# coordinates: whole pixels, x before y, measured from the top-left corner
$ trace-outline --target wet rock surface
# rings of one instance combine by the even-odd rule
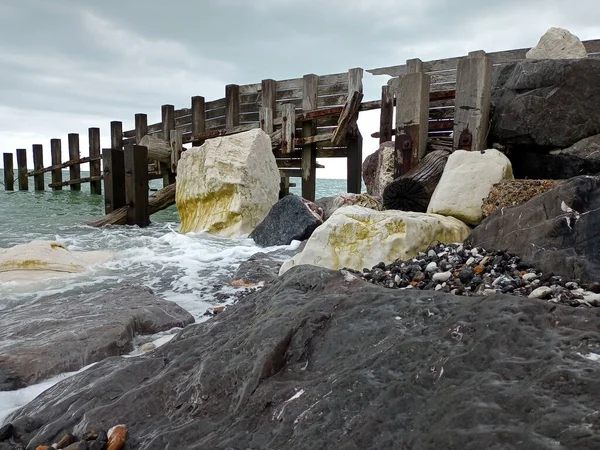
[[[247,260],[241,263],[233,277],[231,284],[235,286],[251,287],[266,283],[271,282],[277,278],[282,262],[270,255],[262,252],[258,252],[253,255]]]
[[[83,295],[68,297],[61,295],[42,297],[36,302],[0,311],[0,389],[5,390],[17,389],[60,373],[74,371],[110,356],[121,355],[133,351],[133,341],[136,334],[153,334],[173,328],[186,326],[194,321],[193,317],[175,303],[157,298],[150,289],[142,287],[128,287],[97,295]]]
[[[492,186],[489,194],[483,201],[482,211],[484,217],[491,215],[495,211],[506,207],[520,205],[530,200],[537,195],[542,194],[561,182],[560,180],[540,180],[518,179],[516,180],[505,180]]]
[[[19,439],[30,448],[45,442],[54,442],[66,433],[106,428],[115,423],[129,424],[127,448],[144,449],[167,448],[283,448],[306,449],[322,448],[373,449],[395,448],[417,450],[437,448],[472,449],[597,449],[600,445],[600,365],[597,359],[600,352],[600,309],[579,308],[509,295],[466,297],[432,291],[387,289],[363,281],[347,272],[301,265],[207,322],[185,328],[176,338],[148,355],[134,358],[111,358],[53,387],[9,418]]]
[[[581,284],[580,280],[565,279],[551,272],[546,274],[525,262],[516,254],[503,251],[487,251],[482,248],[459,244],[446,245],[438,244],[419,254],[414,258],[389,264],[380,263],[370,269],[365,268],[362,272],[347,270],[367,281],[388,288],[432,290],[465,296],[474,296],[498,294],[508,294],[532,298],[538,298],[574,306],[600,307],[600,295],[594,294],[595,284]]]

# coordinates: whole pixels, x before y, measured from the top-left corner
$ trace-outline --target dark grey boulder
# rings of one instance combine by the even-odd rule
[[[580,176],[566,181],[520,205],[497,210],[474,229],[467,242],[472,245],[492,250],[506,250],[518,254],[522,259],[546,272],[551,272],[572,279],[579,279],[585,283],[600,281],[600,187],[598,178],[587,176]]]
[[[431,291],[386,289],[354,278],[351,274],[310,266],[297,266],[259,292],[249,295],[208,322],[186,327],[175,339],[147,355],[134,358],[111,358],[54,386],[8,418],[29,448],[77,430],[104,429],[117,423],[129,424],[128,449],[232,449],[521,449],[538,450],[552,448],[586,450],[599,449],[600,366],[591,353],[598,353],[600,309],[577,308],[499,294],[486,297],[463,297]]]
[[[294,195],[287,195],[276,203],[262,222],[251,232],[249,237],[253,239],[260,246],[265,247],[279,245],[288,245],[294,240],[302,241],[309,238],[312,233],[318,226],[322,224],[322,211],[319,215],[318,207],[314,204]]]
[[[183,327],[194,322],[194,318],[175,303],[163,300],[154,295],[150,289],[142,287],[129,287],[95,295],[88,294],[68,297],[56,295],[41,298],[35,302],[0,311],[0,390],[13,390],[65,372],[74,371],[110,356],[121,355],[133,351],[133,339],[136,334],[153,334],[176,327]]]
[[[520,151],[512,160],[513,170],[516,177],[520,178],[541,179],[568,179],[576,176],[600,174],[600,135],[595,135],[584,139],[565,149],[558,149],[546,153],[534,151]]]
[[[490,141],[515,147],[523,147],[543,149],[566,148],[583,139],[600,133],[600,60],[591,58],[567,60],[525,60],[501,66],[495,73],[492,99],[494,106],[490,135]]]
[[[231,284],[235,286],[255,286],[261,283],[267,283],[277,279],[282,262],[276,259],[271,255],[260,252],[253,255],[247,260],[241,263],[233,277]]]

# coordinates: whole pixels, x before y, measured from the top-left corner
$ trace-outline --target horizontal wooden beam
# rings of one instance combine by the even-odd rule
[[[100,181],[104,178],[101,174],[100,176],[94,176],[82,178],[66,181],[59,183],[52,183],[48,184],[48,187],[54,188],[52,187],[67,186],[77,184],[85,183],[95,181]]]
[[[77,160],[71,160],[58,165],[54,165],[46,168],[35,171],[27,172],[27,177],[32,176],[49,172],[53,170],[61,169],[70,167],[75,165],[101,160],[102,158],[100,155],[95,157],[84,157]],[[54,184],[58,185],[57,183]]]

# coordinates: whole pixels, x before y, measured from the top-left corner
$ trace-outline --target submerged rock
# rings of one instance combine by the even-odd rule
[[[204,323],[185,328],[175,339],[156,350],[150,357],[108,359],[48,390],[9,418],[27,448],[55,440],[71,430],[104,429],[121,422],[130,424],[127,447],[141,450],[163,448],[294,448],[427,449],[444,448],[597,449],[600,438],[597,416],[600,381],[598,315],[589,310],[507,295],[468,298],[436,292],[390,290],[361,281],[350,274],[311,266],[296,267],[272,284]]]
[[[159,299],[146,287],[128,287],[94,295],[89,294],[67,297],[60,295],[42,297],[35,302],[0,311],[0,390],[11,390],[25,386],[64,372],[74,371],[110,356],[122,355],[133,350],[133,339],[136,334],[153,334],[176,327],[183,327],[193,322],[193,317],[175,303]]]
[[[266,216],[279,197],[280,177],[269,136],[258,128],[247,132],[207,140],[201,147],[184,151],[178,164],[176,201],[181,220],[181,233],[204,231],[226,237],[237,237],[251,232]]]
[[[301,253],[282,264],[280,275],[296,265],[311,264],[334,269],[345,267],[359,270],[365,267],[370,267],[381,261],[390,262],[398,258],[408,258],[414,256],[417,252],[427,248],[433,242],[438,241],[450,243],[463,241],[470,234],[470,228],[455,218],[438,215],[394,210],[378,211],[358,206],[348,206],[339,209],[321,226],[315,230]]]

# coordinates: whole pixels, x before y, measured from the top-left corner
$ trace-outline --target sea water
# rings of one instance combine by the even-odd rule
[[[115,259],[94,267],[82,274],[74,274],[66,278],[45,280],[31,283],[0,282],[0,312],[30,302],[43,302],[44,296],[55,294],[67,296],[106,291],[116,287],[134,284],[150,287],[161,298],[174,301],[193,315],[197,322],[204,320],[207,309],[219,303],[225,294],[230,294],[237,289],[229,285],[238,265],[257,252],[266,252],[283,261],[293,253],[294,246],[260,248],[249,238],[230,239],[218,237],[205,233],[179,234],[179,217],[176,207],[172,206],[151,216],[152,224],[146,228],[131,226],[112,226],[97,228],[84,225],[85,221],[100,217],[104,214],[104,197],[89,194],[89,184],[83,184],[80,191],[72,191],[67,186],[61,191],[33,191],[33,179],[29,179],[30,191],[4,191],[4,174],[0,169],[0,249],[37,240],[52,240],[65,244],[69,249],[79,251],[104,250],[116,253]],[[9,412],[22,405],[60,379],[60,377],[37,386],[7,393],[0,392],[0,424]],[[317,179],[316,198],[346,193],[346,179]],[[297,184],[290,191],[300,196],[301,180],[291,178],[291,182]],[[151,190],[161,189],[162,180],[153,180],[150,186]],[[46,173],[45,186],[51,182],[50,175]],[[62,179],[69,179],[66,170]],[[19,187],[15,175],[15,190]]]

